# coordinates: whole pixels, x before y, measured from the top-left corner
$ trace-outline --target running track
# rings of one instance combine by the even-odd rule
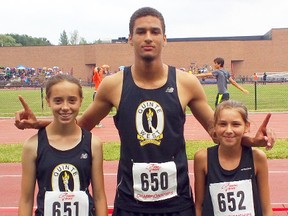
[[[0,216],[16,216],[20,191],[21,171],[21,165],[17,163],[13,164],[0,164]],[[274,208],[274,215],[288,215],[288,185],[287,181],[288,177],[288,160],[269,160],[269,179],[270,183],[272,208]],[[36,132],[35,130],[17,130],[13,124],[14,119],[6,118],[4,119],[0,119],[0,143],[21,143]],[[118,162],[116,161],[104,161],[105,183],[105,187],[109,208],[110,210],[113,209],[113,201],[115,193],[116,179],[116,174]],[[210,138],[198,122],[194,119],[193,115],[187,115],[187,118],[185,126],[185,136],[187,140],[209,140]],[[111,141],[119,141],[118,133],[113,123],[113,118],[107,117],[101,122],[105,126],[102,128],[95,128],[91,131],[104,142]],[[288,113],[273,113],[269,123],[268,127],[273,129],[277,138],[288,138],[288,131],[287,127],[288,117]],[[257,129],[262,122],[266,114],[260,113],[250,113],[251,127],[250,136],[254,135]],[[191,187],[193,184],[193,161],[189,161],[189,170],[191,182]]]

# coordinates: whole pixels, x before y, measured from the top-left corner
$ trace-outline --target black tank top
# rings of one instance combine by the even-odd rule
[[[54,148],[49,144],[45,128],[43,128],[38,131],[38,143],[36,167],[36,177],[38,186],[37,203],[37,208],[35,212],[37,216],[43,215],[44,211],[44,197],[46,191],[65,191],[63,181],[61,180],[64,174],[69,176],[69,181],[68,186],[70,191],[85,191],[88,195],[89,199],[89,203],[90,215],[94,215],[94,205],[93,200],[88,190],[90,184],[91,176],[92,159],[91,146],[91,132],[82,129],[82,137],[80,143],[72,149],[64,151],[58,150]]]
[[[212,196],[209,187],[209,185],[216,183],[230,182],[234,182],[246,180],[251,180],[252,188],[252,198],[251,202],[254,202],[254,211],[256,216],[262,216],[262,210],[260,201],[258,191],[255,174],[253,157],[252,148],[243,146],[242,149],[242,155],[240,161],[239,166],[233,170],[226,170],[221,167],[218,156],[218,151],[219,145],[215,145],[215,146],[208,148],[207,155],[208,153],[208,173],[206,177],[206,190],[203,204],[203,208],[202,215],[205,216],[210,215],[214,215],[214,212],[211,198],[215,197],[217,196]],[[218,207],[224,212],[220,215],[225,215],[225,209],[229,209],[235,211],[246,208],[245,203],[242,202],[247,195],[244,190],[238,190],[238,192],[233,190],[234,185],[229,188],[231,184],[225,184],[226,191],[222,195],[222,191],[217,191],[218,195]]]
[[[130,211],[147,213],[158,213],[173,212],[186,209],[194,205],[189,181],[187,160],[185,142],[183,132],[184,132],[185,114],[182,109],[178,96],[176,81],[176,71],[174,67],[169,67],[167,81],[162,87],[155,89],[143,89],[139,87],[134,83],[131,72],[131,67],[125,67],[123,81],[123,85],[121,98],[117,114],[113,119],[118,130],[121,142],[121,151],[118,169],[117,184],[117,189],[115,201],[115,206],[122,209]],[[142,201],[135,199],[133,179],[133,168],[137,163],[144,164],[151,167],[158,163],[164,163],[171,162],[176,165],[177,175],[177,196],[159,201]],[[157,196],[157,188],[162,186],[165,190],[165,178],[160,176],[153,177],[142,174],[143,179],[140,182],[143,190],[154,187],[155,194],[148,194]]]

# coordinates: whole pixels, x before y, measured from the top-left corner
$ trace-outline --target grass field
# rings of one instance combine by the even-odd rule
[[[255,95],[255,88],[254,84],[244,84],[243,87],[247,89],[251,94],[244,94],[233,86],[229,84],[229,91],[232,99],[238,100],[243,102],[248,106],[249,111],[266,112],[288,112],[288,83],[284,83],[282,84],[266,84],[268,85],[257,84],[257,89]],[[0,100],[2,103],[0,107],[0,117],[14,117],[14,113],[18,110],[22,109],[21,105],[18,99],[18,95],[22,95],[28,103],[30,107],[34,112],[38,116],[50,116],[50,111],[46,104],[45,99],[45,91],[43,94],[43,101],[42,99],[41,92],[40,88],[32,89],[19,88],[17,89],[0,89]],[[217,85],[203,85],[210,106],[214,108],[214,103],[217,91]],[[91,102],[94,89],[90,87],[83,87],[84,98],[80,114],[84,111]]]

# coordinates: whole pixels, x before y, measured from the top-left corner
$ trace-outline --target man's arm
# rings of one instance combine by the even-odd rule
[[[117,107],[119,103],[121,95],[122,84],[123,78],[123,73],[119,72],[118,73],[105,77],[99,86],[97,93],[95,96],[94,100],[88,107],[83,114],[83,115],[78,118],[77,122],[79,126],[84,128],[88,130],[90,130],[95,127],[96,124],[99,124],[100,121],[107,116],[112,108],[113,107]]]
[[[189,100],[188,105],[196,119],[200,122],[203,127],[209,134],[216,144],[217,141],[213,135],[214,121],[214,112],[208,104],[206,96],[202,86],[198,80],[196,81],[188,77],[183,78],[185,79],[181,79],[181,85],[179,88],[179,93],[182,99],[180,100]],[[267,129],[267,125],[272,114],[267,114],[267,115],[263,122],[259,128],[256,134],[252,139],[252,137],[244,136],[242,140],[243,145],[259,147],[266,147],[267,149],[271,149],[275,142],[275,137],[273,131]]]

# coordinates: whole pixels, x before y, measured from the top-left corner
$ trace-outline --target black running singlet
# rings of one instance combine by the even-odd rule
[[[180,211],[189,208],[194,205],[189,181],[187,157],[186,155],[184,133],[185,114],[182,109],[178,96],[176,81],[176,71],[174,67],[169,67],[167,82],[162,87],[155,89],[143,89],[139,87],[134,83],[131,72],[131,67],[125,67],[123,81],[123,85],[121,98],[117,114],[114,118],[115,124],[119,132],[121,143],[121,157],[119,162],[117,184],[117,190],[115,200],[115,206],[121,209],[137,212],[150,213],[160,213]]]
[[[54,148],[49,144],[45,128],[43,128],[38,131],[38,143],[36,167],[36,177],[38,185],[37,204],[37,208],[35,212],[37,216],[43,215],[44,209],[44,200],[46,191],[84,191],[88,195],[89,201],[89,215],[93,215],[95,210],[93,199],[88,190],[91,178],[92,155],[91,150],[91,132],[82,129],[82,138],[78,145],[69,150],[63,151]]]
[[[213,215],[249,215],[262,216],[262,210],[258,192],[255,174],[252,150],[250,147],[242,147],[242,154],[239,166],[233,170],[225,170],[221,167],[218,156],[218,151],[219,145],[215,145],[215,146],[208,148],[207,155],[208,153],[208,174],[206,177],[206,190],[203,205],[202,216]]]

